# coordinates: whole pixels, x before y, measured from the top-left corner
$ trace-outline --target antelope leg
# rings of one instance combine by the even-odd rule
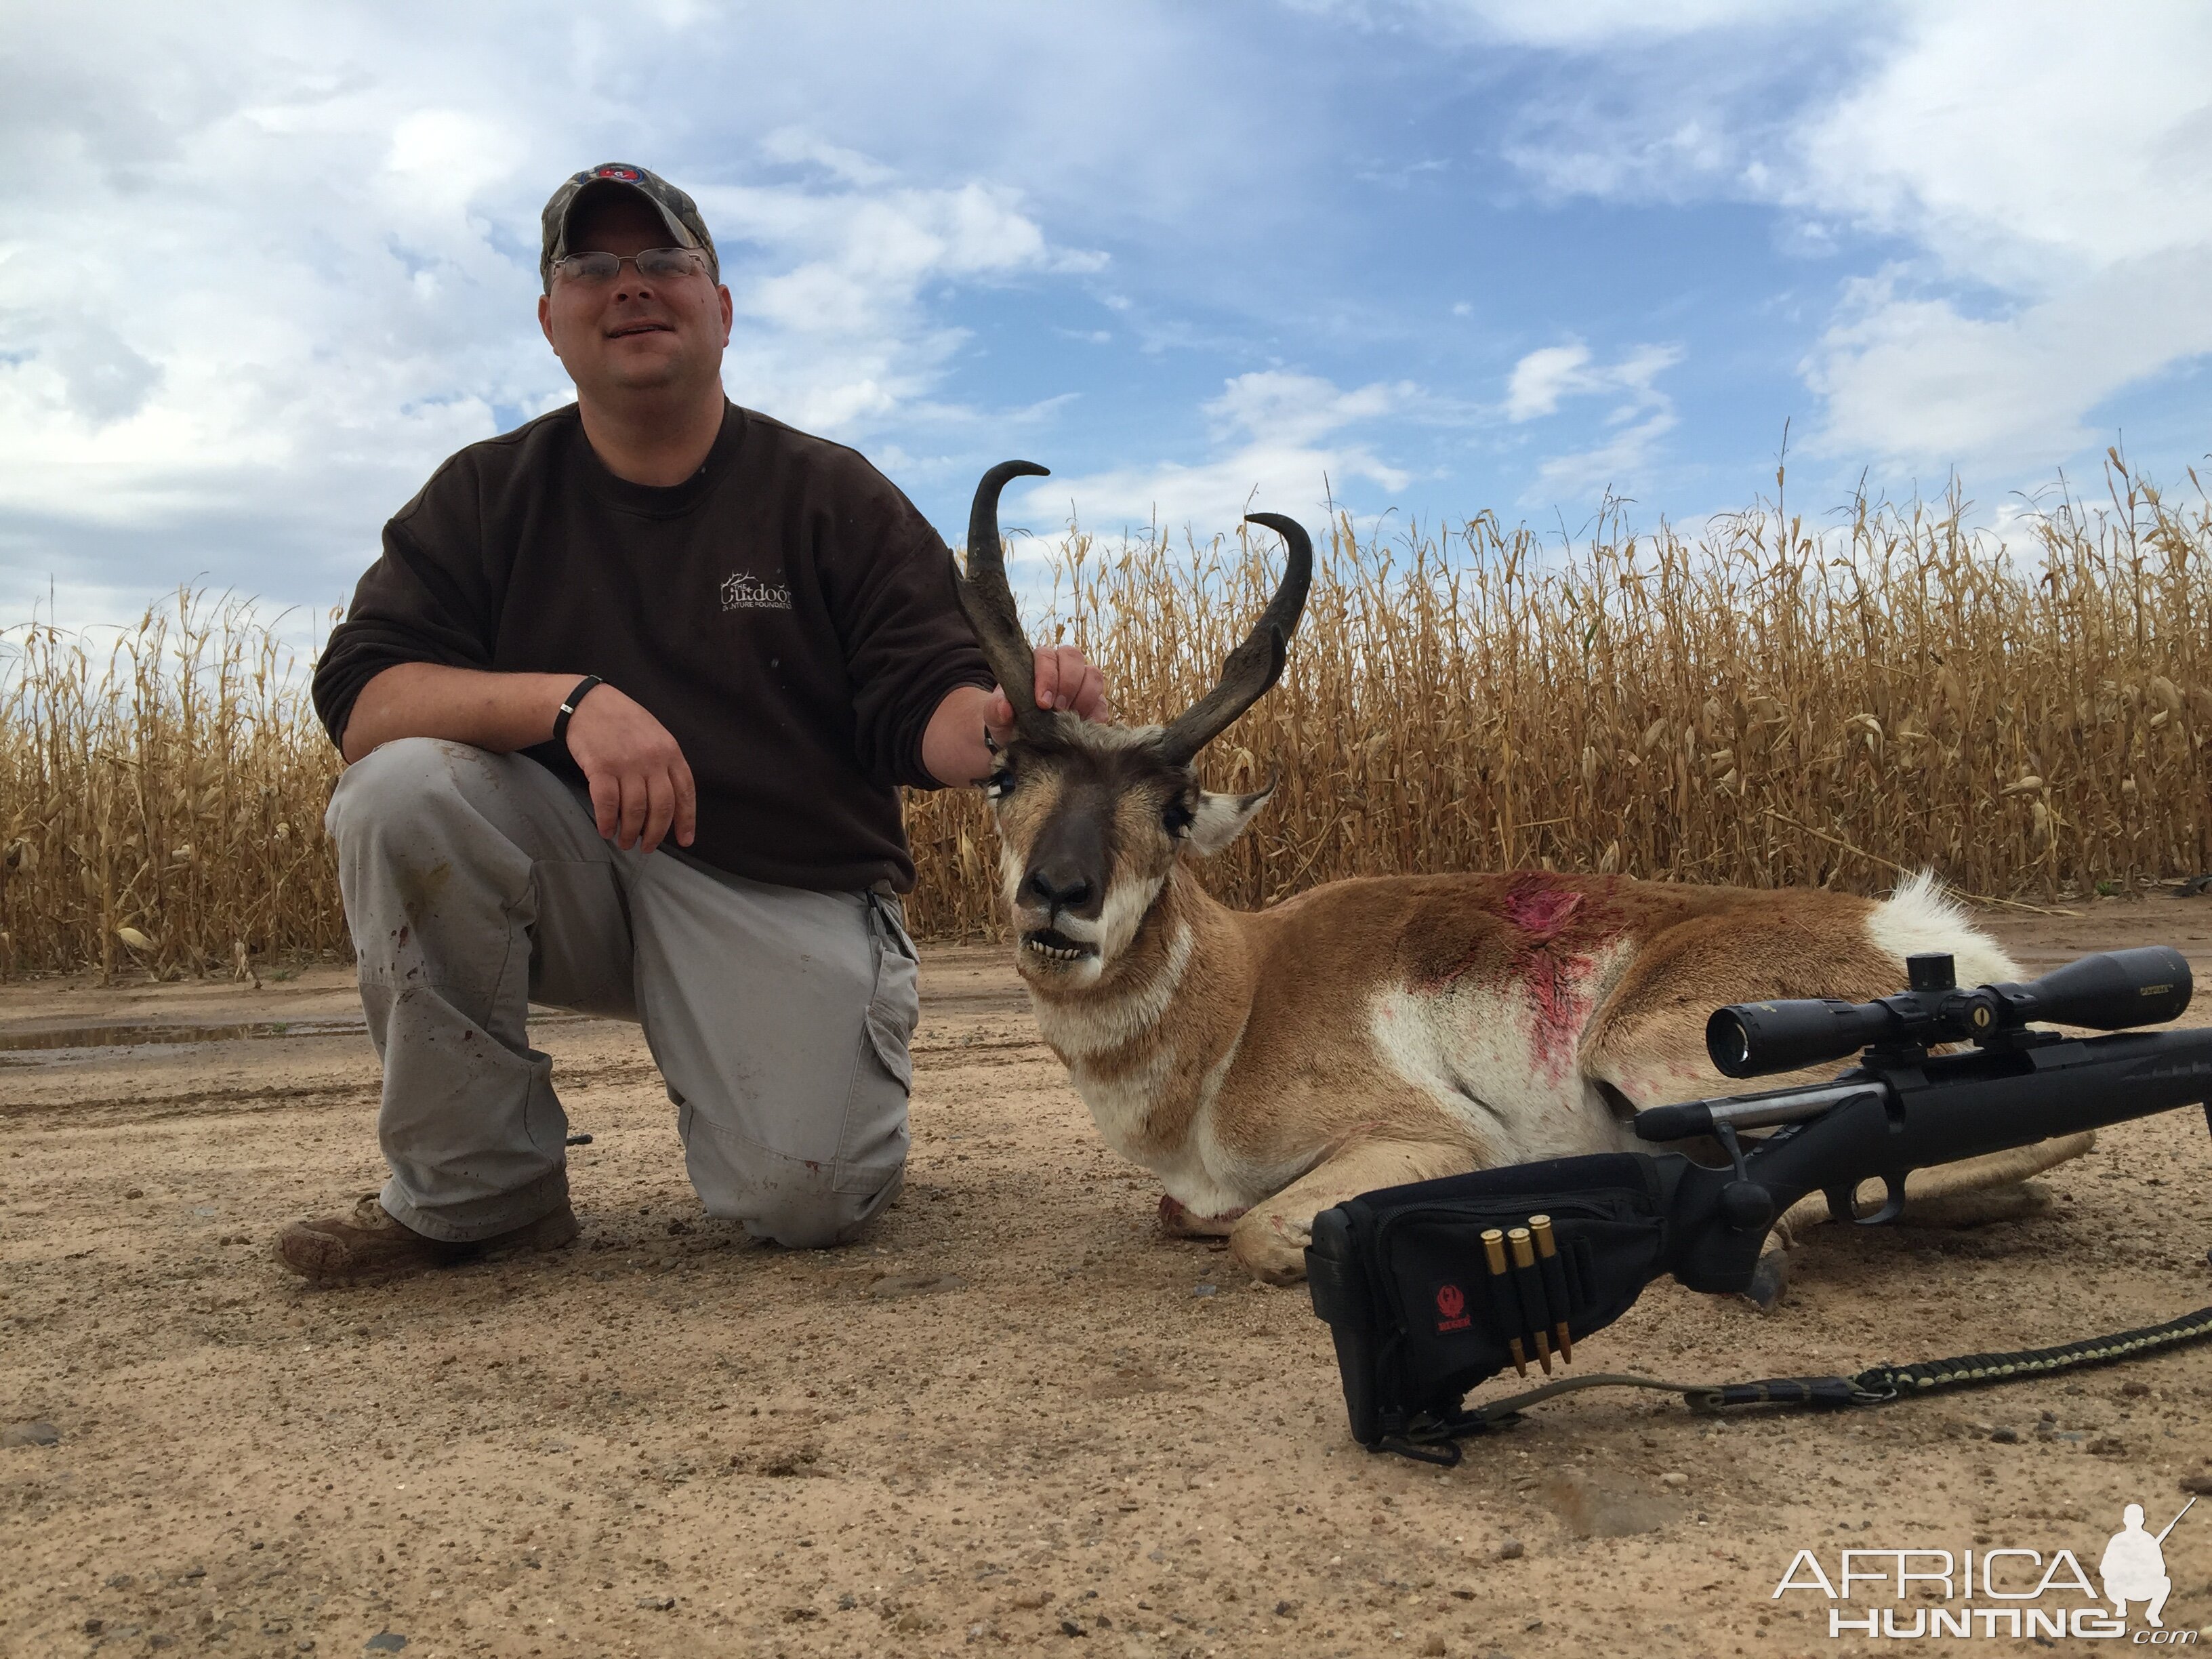
[[[1212,1216],[1199,1215],[1171,1195],[1164,1194],[1159,1200],[1158,1211],[1163,1231],[1173,1238],[1207,1238],[1227,1237],[1246,1211],[1243,1207]]]
[[[1382,1188],[1469,1172],[1481,1161],[1466,1145],[1436,1142],[1362,1140],[1346,1146],[1280,1192],[1249,1209],[1230,1232],[1230,1253],[1244,1268],[1267,1283],[1294,1285],[1305,1277],[1304,1255],[1315,1214],[1358,1194]]]

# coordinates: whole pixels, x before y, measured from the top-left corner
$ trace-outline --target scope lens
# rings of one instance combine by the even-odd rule
[[[1740,1018],[1730,1009],[1725,1007],[1715,1012],[1709,1020],[1706,1035],[1709,1054],[1723,1075],[1736,1076],[1744,1075],[1741,1069],[1748,1064],[1750,1054],[1750,1036]]]

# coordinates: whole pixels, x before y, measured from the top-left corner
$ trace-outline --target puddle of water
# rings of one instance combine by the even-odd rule
[[[358,1018],[304,1018],[295,1020],[215,1024],[106,1024],[0,1033],[0,1066],[50,1062],[59,1058],[93,1050],[255,1039],[348,1035],[365,1036],[365,1023]]]

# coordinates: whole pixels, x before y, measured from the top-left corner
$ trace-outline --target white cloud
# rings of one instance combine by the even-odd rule
[[[1888,276],[1855,284],[1844,316],[1826,331],[1804,368],[1808,382],[1826,399],[1818,443],[1824,451],[1927,465],[2021,455],[2052,461],[2101,446],[2107,439],[2085,422],[2087,413],[2127,386],[2190,356],[2212,352],[2212,304],[2208,301],[2203,256],[2178,251],[2113,266],[2040,301],[1989,319],[1966,315],[1949,300],[1902,293]]]
[[[0,222],[0,610],[20,616],[54,573],[65,615],[118,615],[197,567],[223,585],[321,601],[343,596],[374,550],[377,528],[448,453],[567,399],[570,388],[534,325],[539,207],[566,168],[619,155],[660,165],[699,198],[720,244],[740,318],[725,376],[735,396],[815,429],[855,440],[899,423],[908,441],[966,416],[941,399],[966,337],[945,318],[959,291],[1012,282],[1078,282],[1100,258],[1058,245],[1020,190],[986,172],[933,167],[927,178],[767,110],[751,128],[671,129],[667,115],[690,94],[637,79],[641,64],[671,76],[707,24],[679,6],[632,20],[617,46],[588,13],[416,10],[402,0],[387,9],[248,7],[213,15],[127,8],[100,27],[54,12],[13,16],[0,63],[0,148],[40,161],[9,176]],[[426,54],[422,27],[434,15],[441,49]]]
[[[1644,408],[1666,404],[1668,399],[1653,385],[1657,376],[1682,360],[1682,349],[1674,345],[1648,344],[1636,346],[1613,364],[1595,364],[1588,347],[1577,340],[1563,345],[1536,349],[1518,360],[1510,375],[1505,415],[1515,424],[1555,413],[1564,398],[1618,394],[1626,399],[1611,418],[1618,422]]]
[[[1465,8],[1489,33],[1519,44],[1558,47],[1583,46],[1696,33],[1725,27],[1801,20],[1811,7],[1789,0],[1431,0],[1431,3]]]
[[[853,436],[927,398],[965,337],[960,330],[932,319],[924,296],[932,285],[954,280],[988,282],[1029,273],[1081,276],[1102,266],[1100,256],[1054,247],[1012,191],[978,183],[933,190],[890,185],[888,170],[878,170],[866,186],[832,191],[730,186],[696,192],[702,210],[716,230],[740,319],[725,374],[740,400],[773,409],[805,428]],[[857,158],[847,158],[841,179],[861,171]]]
[[[759,149],[768,160],[793,165],[811,165],[851,185],[871,186],[890,184],[896,178],[895,171],[854,150],[827,143],[817,135],[800,126],[784,126],[766,134]]]
[[[1419,391],[1409,382],[1378,383],[1345,392],[1322,377],[1277,371],[1246,373],[1227,382],[1221,395],[1203,406],[1218,437],[1247,434],[1252,441],[1278,447],[1307,447],[1345,427],[1407,410],[1420,402]]]
[[[1578,343],[1563,346],[1541,348],[1528,353],[1516,362],[1509,378],[1506,418],[1516,423],[1555,412],[1563,396],[1589,388],[1592,379],[1586,369],[1591,355],[1587,347]]]
[[[1816,443],[1829,453],[1865,453],[1922,465],[2016,459],[2043,469],[2100,440],[2086,425],[2093,410],[2126,386],[2212,349],[2212,88],[2201,66],[2212,59],[2212,10],[2165,9],[2123,28],[2115,15],[2066,5],[2003,5],[1919,12],[1897,54],[1802,134],[1795,170],[1776,190],[1782,200],[1917,243],[1928,261],[1851,287],[1840,315],[1806,365],[1807,380],[1829,400]]]
[[[1236,377],[1201,408],[1223,452],[1200,465],[1164,463],[1040,482],[1020,494],[1018,510],[1033,524],[1074,516],[1089,529],[1108,529],[1157,522],[1171,526],[1188,525],[1201,535],[1230,529],[1247,510],[1277,511],[1314,520],[1350,480],[1366,481],[1392,493],[1405,489],[1412,474],[1380,456],[1352,430],[1364,423],[1428,410],[1427,397],[1412,382],[1379,383],[1346,391],[1320,376],[1264,370]]]
[[[1796,166],[1778,179],[1778,196],[1922,242],[1953,272],[1982,281],[2041,283],[2212,240],[2212,86],[2202,69],[2212,58],[2212,9],[2193,6],[2146,8],[2132,18],[2053,0],[1980,0],[1980,3],[1909,9],[1898,46],[1873,73],[1811,119],[1795,140]]]
[[[1679,36],[1714,31],[1664,76],[1632,71],[1611,0],[1563,8],[1468,0],[1474,10],[1514,40],[1566,52],[1613,55],[1621,75],[1597,80],[1611,101],[1532,103],[1504,152],[1524,174],[1553,194],[1673,203],[1729,197],[1776,204],[1791,217],[1783,234],[1802,253],[1832,254],[1841,230],[1905,244],[1876,278],[1846,280],[1835,313],[1802,365],[1806,383],[1825,399],[1808,448],[1926,467],[1956,463],[2039,476],[2100,438],[2090,424],[2100,405],[2132,385],[2212,350],[2212,301],[2202,273],[2212,264],[2212,9],[2173,5],[2118,13],[2051,0],[1977,0],[1942,7],[1878,5],[1833,46],[1825,78],[1774,53],[1742,49],[1741,37],[1774,18],[1771,9],[1725,1],[1654,9],[1644,32]],[[1808,76],[1804,91],[1785,84],[1788,72]]]
[[[1690,34],[1752,22],[1783,22],[1802,18],[1808,8],[1804,0],[1289,0],[1295,10],[1352,16],[1371,23],[1407,18],[1466,29],[1486,40],[1543,47],[1580,48]]]
[[[1688,196],[1686,182],[1706,188],[1729,171],[1738,152],[1735,136],[1702,118],[1690,116],[1658,132],[1628,131],[1608,136],[1610,142],[1561,143],[1548,121],[1540,139],[1513,141],[1504,147],[1504,156],[1555,197],[1587,196],[1609,198],[1652,197],[1669,201]]]
[[[1534,484],[1521,498],[1522,506],[1540,507],[1585,499],[1605,491],[1623,495],[1637,488],[1637,480],[1649,470],[1656,442],[1678,425],[1678,418],[1670,404],[1613,429],[1611,435],[1591,447],[1547,458],[1539,465]]]
[[[1681,360],[1681,349],[1674,345],[1641,344],[1610,365],[1596,362],[1586,344],[1574,340],[1565,344],[1538,349],[1522,356],[1510,374],[1504,413],[1509,422],[1518,424],[1555,415],[1568,399],[1605,398],[1613,404],[1602,418],[1603,440],[1591,447],[1546,459],[1539,465],[1534,486],[1522,496],[1522,505],[1538,505],[1629,486],[1648,467],[1656,442],[1679,423],[1673,400],[1656,386],[1656,377]]]

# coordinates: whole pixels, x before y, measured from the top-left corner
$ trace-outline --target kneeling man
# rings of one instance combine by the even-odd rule
[[[906,498],[857,453],[729,403],[720,377],[732,312],[710,236],[691,198],[642,168],[607,164],[564,183],[544,211],[540,325],[577,387],[577,402],[450,458],[395,519],[316,672],[316,707],[348,763],[328,810],[370,1034],[385,1067],[379,1132],[391,1179],[349,1212],[285,1229],[276,1247],[285,1267],[318,1279],[406,1271],[574,1238],[565,1165],[566,1120],[526,1024],[531,1000],[639,1021],[675,1105],[690,1176],[709,1212],[793,1247],[840,1243],[893,1198],[902,1173],[917,968],[897,896],[914,881],[896,790],[970,782],[988,772],[987,730],[1003,741],[1013,721],[956,605],[945,546]],[[1100,677],[1071,648],[1037,653],[1039,706],[1102,714]]]

